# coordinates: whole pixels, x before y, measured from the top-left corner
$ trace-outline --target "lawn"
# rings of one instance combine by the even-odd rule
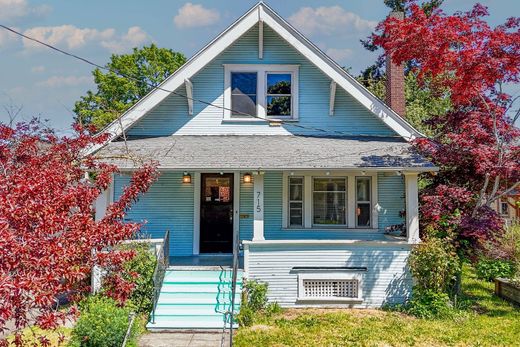
[[[493,295],[493,284],[478,280],[470,270],[466,267],[463,279],[463,296],[460,306],[464,308],[451,319],[426,320],[414,318],[400,313],[377,310],[301,309],[291,309],[269,318],[264,318],[262,322],[251,327],[239,329],[235,339],[236,346],[520,346],[520,308],[514,306]]]

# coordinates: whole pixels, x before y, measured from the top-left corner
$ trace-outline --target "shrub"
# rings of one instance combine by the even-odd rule
[[[451,291],[461,270],[460,262],[455,250],[451,243],[440,238],[434,237],[426,237],[424,241],[412,250],[409,260],[410,269],[415,281],[415,290],[422,292],[426,292],[431,291],[437,293],[445,293]]]
[[[101,296],[93,296],[84,300],[80,305],[80,316],[72,332],[72,337],[70,345],[74,347],[120,347],[124,339],[128,326],[129,309],[124,307],[119,307],[114,299]],[[134,324],[132,336],[136,335],[137,324]],[[136,346],[135,341],[131,340],[126,346]]]
[[[133,243],[122,246],[136,251],[136,256],[129,261],[124,265],[125,272],[123,275],[124,278],[135,284],[135,286],[129,299],[138,313],[148,313],[152,310],[153,304],[153,295],[154,289],[153,276],[156,264],[156,258],[155,254],[148,243]]]
[[[268,287],[267,283],[260,283],[256,281],[247,281],[246,286],[247,300],[246,305],[254,311],[259,311],[264,309],[268,301],[267,296],[267,291]]]
[[[498,259],[480,258],[476,265],[476,269],[477,277],[484,280],[488,281],[492,281],[496,278],[512,278],[515,272],[515,268],[512,262]]]
[[[239,314],[237,316],[237,322],[243,326],[251,326],[260,316],[264,316],[268,317],[281,311],[281,307],[275,302],[268,304],[267,294],[268,286],[266,283],[260,283],[257,281],[248,281],[245,285],[246,292],[243,296],[242,302]]]
[[[434,318],[444,318],[452,316],[454,311],[448,294],[440,292],[436,292],[431,290],[415,290],[412,299],[405,305],[404,310],[407,313],[415,316],[421,318],[433,319]]]

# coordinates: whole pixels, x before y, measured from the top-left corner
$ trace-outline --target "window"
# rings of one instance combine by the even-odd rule
[[[501,198],[500,201],[499,205],[500,211],[499,211],[501,215],[506,216],[509,214],[509,207],[507,199]]]
[[[314,178],[313,187],[313,225],[346,225],[346,178]]]
[[[313,229],[320,230],[333,229],[337,230],[354,229],[367,230],[378,229],[379,213],[382,207],[378,203],[378,173],[344,172],[317,172],[307,171],[305,172],[285,172],[283,181],[282,220],[282,228],[293,229]]]
[[[367,227],[371,226],[371,177],[356,177],[356,227]]]
[[[290,177],[289,180],[289,227],[302,227],[304,224],[303,214],[304,212],[303,199],[304,195],[303,191],[304,187],[304,177]]]
[[[267,81],[266,101],[267,109],[267,116],[291,116],[291,91],[292,75],[287,73],[267,73],[266,77]]]
[[[231,72],[231,109],[233,110],[232,115],[236,116],[257,115],[257,72]]]
[[[294,65],[236,64],[224,64],[225,76],[224,104],[226,108],[224,112],[224,119],[231,119],[236,120],[245,119],[251,122],[250,115],[255,118],[298,119],[298,75],[299,65]]]

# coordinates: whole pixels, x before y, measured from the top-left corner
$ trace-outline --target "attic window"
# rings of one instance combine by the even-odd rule
[[[225,64],[225,77],[224,104],[225,108],[224,119],[235,120],[245,119],[251,121],[251,118],[260,119],[269,119],[296,120],[298,116],[298,65],[277,65],[255,64]]]

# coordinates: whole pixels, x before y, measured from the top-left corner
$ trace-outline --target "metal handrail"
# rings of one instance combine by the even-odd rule
[[[233,252],[232,275],[232,286],[231,290],[232,294],[231,299],[230,322],[230,347],[234,346],[233,345],[233,326],[234,316],[235,302],[236,286],[239,258],[240,237],[238,232],[234,233],[233,248]]]
[[[158,301],[160,292],[164,278],[165,272],[169,264],[169,230],[166,230],[163,240],[159,247],[158,253],[156,259],[156,264],[153,275],[152,279],[154,284],[153,297],[153,305],[151,315],[151,323],[155,325],[155,314],[156,308]]]

